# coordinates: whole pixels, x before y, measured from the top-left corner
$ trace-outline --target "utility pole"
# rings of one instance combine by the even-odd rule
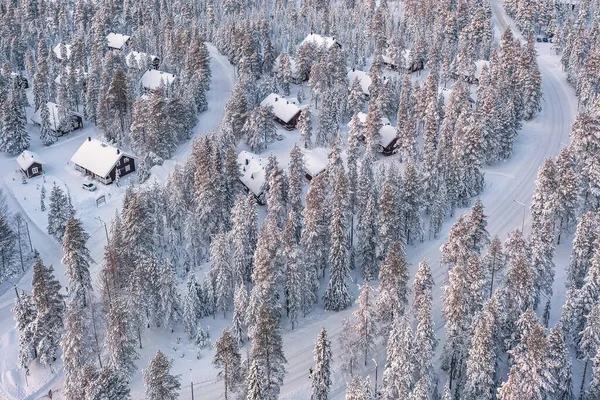
[[[372,360],[375,365],[375,374],[374,393],[376,399],[377,397],[377,390],[378,372],[378,365],[375,359],[373,358]]]
[[[107,242],[107,246],[109,243],[109,237],[107,229],[107,224],[98,216],[96,216],[95,219],[99,220],[104,227]]]
[[[192,374],[192,370],[190,367],[190,381],[191,395],[191,399],[194,400],[194,394],[193,385]]]
[[[32,245],[30,234],[29,227],[28,229],[28,224],[26,220],[24,220],[26,227],[28,238],[30,246],[30,251],[32,252],[34,251]]]
[[[524,236],[524,225],[526,209],[526,205],[523,203],[515,199],[514,202],[522,206],[523,207],[522,224],[521,231]]]

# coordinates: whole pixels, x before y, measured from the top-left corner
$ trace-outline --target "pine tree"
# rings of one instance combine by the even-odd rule
[[[15,305],[11,310],[14,314],[14,319],[16,322],[16,328],[19,333],[18,345],[19,349],[18,359],[19,365],[22,368],[28,369],[29,363],[37,357],[34,336],[33,324],[36,318],[36,310],[31,296],[23,292],[15,299]]]
[[[573,285],[576,289],[580,289],[583,285],[585,276],[591,267],[593,256],[600,243],[597,241],[599,229],[598,221],[594,213],[588,212],[580,217],[573,241],[572,249],[569,266],[567,268],[568,278],[566,284],[567,288]]]
[[[364,279],[368,281],[375,278],[377,270],[377,214],[376,201],[375,197],[371,195],[368,199],[365,205],[365,209],[358,222],[356,230],[357,239],[356,258],[356,262],[363,273]]]
[[[346,219],[347,201],[347,179],[342,169],[335,177],[332,201],[333,207],[330,227],[331,245],[329,260],[331,275],[326,291],[323,298],[325,310],[340,311],[350,306],[351,300],[346,280],[349,273],[349,253],[347,235],[347,223]]]
[[[357,340],[357,331],[353,328],[351,320],[349,318],[345,318],[342,322],[342,329],[339,338],[339,343],[341,348],[346,350],[339,355],[340,361],[340,368],[345,375],[352,376],[354,373],[355,369],[358,365],[358,357],[361,355],[357,353],[357,347],[355,344]]]
[[[495,388],[494,375],[496,367],[496,356],[494,351],[493,336],[493,326],[494,322],[493,317],[488,311],[483,311],[475,320],[475,325],[467,360],[466,375],[466,385],[463,393],[463,397],[468,400],[478,400],[493,399],[494,390]]]
[[[190,339],[196,336],[198,328],[198,318],[202,316],[201,305],[196,286],[197,284],[193,270],[188,274],[187,289],[183,301],[183,324],[184,330]]]
[[[234,298],[233,316],[232,321],[231,333],[238,347],[242,346],[246,339],[246,324],[245,322],[246,310],[248,306],[248,299],[247,290],[243,284],[240,284],[236,290]]]
[[[395,242],[390,248],[385,260],[380,269],[379,274],[379,278],[380,282],[378,290],[379,294],[376,301],[377,317],[377,321],[379,324],[379,331],[384,340],[388,339],[393,322],[405,314],[408,301],[409,290],[407,286],[409,277],[408,265],[405,259],[404,250],[399,242]]]
[[[0,150],[11,155],[15,156],[29,148],[30,139],[29,134],[26,129],[26,119],[25,110],[21,102],[21,97],[19,91],[19,85],[14,81],[8,97],[5,101],[1,110]]]
[[[128,382],[125,376],[109,367],[103,367],[88,386],[86,390],[86,399],[118,399],[127,400],[131,399],[130,390],[128,386]]]
[[[420,178],[412,162],[409,162],[406,166],[401,194],[401,199],[403,206],[403,212],[401,215],[401,223],[405,228],[404,237],[407,243],[412,244],[415,239],[423,240],[423,232],[420,208],[422,204],[422,189],[420,185]]]
[[[590,384],[587,394],[587,399],[596,399],[600,398],[600,348],[598,351],[594,359],[593,378]]]
[[[125,299],[117,294],[113,294],[113,298],[108,305],[105,317],[106,323],[106,327],[105,348],[107,349],[110,367],[116,372],[129,380],[136,371],[136,367],[135,362],[139,357],[136,351],[136,334],[133,322],[133,312],[129,309]]]
[[[233,300],[234,290],[234,285],[231,264],[231,255],[229,251],[228,238],[227,234],[220,234],[215,236],[211,244],[211,255],[210,260],[212,272],[215,277],[216,307],[217,311],[222,312],[224,316],[229,309]]]
[[[63,328],[64,300],[64,296],[60,293],[61,285],[55,277],[53,266],[46,267],[41,259],[39,254],[33,267],[32,286],[32,300],[35,306],[36,312],[36,316],[31,328],[34,342],[36,346],[36,352],[42,364],[46,365],[55,361],[61,334]]]
[[[248,380],[248,384],[247,395],[246,400],[260,400],[264,399],[263,389],[261,383],[260,371],[259,370],[258,363],[253,360],[251,366],[247,382]]]
[[[48,216],[48,233],[56,237],[57,239],[62,240],[67,220],[74,214],[71,214],[67,203],[68,201],[67,197],[59,186],[54,185],[50,195],[50,200]]]
[[[386,363],[383,375],[381,393],[381,398],[385,400],[400,399],[407,399],[413,384],[413,368],[416,355],[415,350],[412,344],[412,330],[406,318],[395,320],[387,345],[387,354]]]
[[[498,236],[494,236],[487,250],[485,255],[482,260],[483,264],[484,271],[489,275],[489,284],[490,288],[489,293],[489,297],[491,297],[494,289],[494,281],[497,273],[502,271],[506,266],[506,257],[503,251],[502,243]]]
[[[170,375],[170,369],[172,364],[160,350],[150,360],[147,368],[143,373],[146,397],[150,400],[174,400],[179,398],[179,393],[181,386],[180,379],[180,375]]]
[[[574,396],[572,391],[573,387],[571,368],[571,361],[565,339],[564,329],[560,322],[550,330],[548,338],[548,354],[549,358],[550,372],[556,385],[553,396],[558,399],[567,400],[573,400]]]
[[[81,220],[71,217],[66,224],[63,239],[63,249],[64,255],[61,261],[65,266],[67,275],[69,279],[69,289],[70,297],[81,307],[87,307],[89,298],[93,289],[89,270],[90,264],[94,262],[86,245],[89,235],[84,231]]]
[[[356,374],[353,377],[350,383],[348,383],[346,391],[345,400],[370,400],[371,398],[370,393],[371,395],[370,389],[361,378],[360,375]]]
[[[229,399],[229,392],[233,392],[237,391],[237,386],[240,380],[241,365],[241,356],[237,345],[234,339],[228,330],[224,330],[221,336],[215,344],[215,353],[212,364],[221,369],[219,376],[223,379],[224,385],[224,398],[225,400]]]
[[[377,252],[379,260],[383,260],[392,244],[398,241],[405,242],[405,238],[403,234],[406,230],[402,228],[402,222],[399,216],[400,212],[398,181],[397,171],[394,167],[390,167],[387,171],[379,197],[379,211],[378,216],[379,236],[379,240]]]
[[[158,287],[160,300],[160,314],[164,320],[160,321],[173,332],[174,326],[180,319],[182,314],[181,300],[177,287],[177,283],[174,270],[169,262],[166,260],[160,272],[160,278]]]
[[[312,126],[310,108],[305,106],[302,110],[298,119],[298,130],[300,133],[301,138],[304,143],[304,148],[310,149],[313,145],[312,138]]]
[[[324,327],[320,332],[315,343],[314,354],[314,370],[311,375],[311,383],[312,389],[311,400],[327,400],[331,384],[331,370],[333,358],[332,359],[331,342],[328,340],[326,331]]]

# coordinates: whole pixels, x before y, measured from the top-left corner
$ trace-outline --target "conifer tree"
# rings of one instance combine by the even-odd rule
[[[61,285],[55,277],[53,266],[46,267],[38,254],[33,268],[32,285],[32,300],[35,306],[36,312],[36,316],[31,328],[34,342],[37,350],[36,352],[42,364],[46,365],[55,361],[61,334],[63,328],[64,308],[64,296],[60,293]]]
[[[569,287],[573,285],[576,289],[580,289],[584,283],[584,279],[592,263],[593,256],[600,242],[597,241],[599,229],[598,221],[594,213],[589,212],[582,215],[579,220],[573,241],[572,250],[569,264],[567,268],[567,278],[566,286]]]
[[[252,361],[251,367],[247,381],[248,381],[248,386],[246,400],[260,400],[264,398],[263,391],[261,384],[261,380],[260,373],[257,362]]]
[[[18,344],[18,358],[19,366],[22,368],[28,369],[29,363],[37,357],[34,336],[33,324],[36,318],[36,310],[31,296],[23,292],[21,292],[15,300],[15,305],[11,310],[14,314],[14,319],[16,322],[16,328],[19,333]]]
[[[312,127],[311,116],[309,107],[302,108],[302,110],[298,119],[298,124],[297,124],[299,132],[300,132],[301,138],[304,143],[304,148],[309,149],[313,147],[312,134]]]
[[[349,318],[345,318],[342,322],[342,330],[339,337],[339,343],[341,347],[346,350],[339,355],[340,363],[340,368],[345,375],[353,376],[355,369],[358,365],[360,354],[357,354],[357,347],[355,344],[357,340],[357,331],[353,328],[351,320]]]
[[[108,352],[110,367],[116,372],[129,379],[135,373],[136,369],[135,362],[139,357],[136,351],[136,335],[135,328],[133,324],[133,314],[122,295],[113,294],[113,298],[108,305],[105,317],[106,321],[106,328],[105,347]]]
[[[200,301],[197,290],[197,283],[193,271],[190,271],[187,282],[187,289],[183,301],[183,324],[184,330],[188,335],[189,339],[195,337],[198,329],[198,318],[202,316]]]
[[[550,372],[553,378],[556,383],[554,395],[556,399],[570,400],[574,400],[573,390],[573,386],[571,368],[571,362],[565,339],[564,328],[560,322],[552,328],[548,337],[548,352],[550,368]]]
[[[237,345],[234,339],[228,330],[224,330],[221,336],[215,344],[215,354],[212,362],[216,367],[221,369],[219,376],[223,379],[224,385],[224,399],[226,400],[230,398],[228,393],[237,391],[237,387],[240,382],[241,362],[241,356]]]
[[[26,129],[26,120],[25,109],[21,103],[21,98],[18,85],[15,80],[12,85],[8,97],[3,103],[1,111],[0,150],[10,155],[16,156],[25,150],[29,148],[30,142],[29,134]]]
[[[494,375],[496,367],[496,356],[494,351],[493,338],[493,318],[488,311],[483,311],[475,320],[475,325],[468,356],[466,372],[466,383],[463,395],[465,399],[472,400],[478,400],[493,399],[493,395],[495,387]]]
[[[416,355],[415,350],[412,344],[412,338],[413,332],[405,317],[395,321],[387,345],[387,354],[385,367],[383,375],[381,393],[381,398],[385,400],[408,398],[413,384],[413,368]]]
[[[162,316],[162,325],[168,328],[173,332],[174,326],[180,320],[182,313],[181,301],[178,289],[174,270],[171,264],[167,260],[161,269],[158,287],[160,300],[159,310],[160,308],[160,316]]]
[[[506,258],[502,247],[502,243],[498,236],[494,236],[482,260],[484,270],[489,277],[489,297],[491,297],[494,289],[494,281],[497,273],[502,271],[506,266]]]
[[[71,217],[66,224],[62,243],[64,255],[61,261],[65,266],[67,275],[69,279],[69,289],[70,297],[77,303],[79,307],[87,307],[92,290],[91,278],[89,270],[90,264],[94,262],[86,245],[89,235],[84,231],[81,220]]]
[[[245,321],[246,311],[248,304],[248,298],[247,291],[244,285],[240,284],[236,290],[234,298],[233,314],[231,332],[237,346],[240,347],[246,340],[246,325]]]
[[[405,314],[408,301],[409,290],[407,286],[409,277],[408,265],[405,259],[404,250],[399,242],[395,242],[390,248],[385,260],[380,269],[379,274],[379,278],[380,282],[378,290],[379,294],[376,301],[377,317],[380,333],[385,341],[389,336],[389,332],[394,321]]]
[[[170,370],[172,364],[160,350],[150,360],[147,369],[143,371],[145,389],[146,397],[150,400],[174,400],[179,398],[179,393],[181,386],[180,379],[180,375],[171,375]]]
[[[331,384],[331,370],[333,358],[332,359],[331,342],[328,340],[326,331],[324,327],[320,332],[315,343],[314,354],[314,370],[311,376],[311,383],[312,389],[311,400],[326,400],[329,398],[328,394]]]
[[[67,203],[68,201],[67,197],[59,186],[54,185],[50,195],[50,200],[48,216],[48,233],[60,240],[62,240],[67,221],[73,214],[71,213]]]
[[[372,194],[368,199],[363,213],[362,213],[357,225],[356,232],[357,237],[356,262],[363,274],[364,279],[368,281],[375,278],[377,270],[377,238],[378,234],[377,225],[377,216],[376,199]]]

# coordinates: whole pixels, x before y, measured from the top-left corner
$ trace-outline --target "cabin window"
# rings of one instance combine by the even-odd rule
[[[126,157],[123,159],[124,163],[129,163],[129,159],[130,158]]]
[[[37,174],[39,170],[38,171],[38,167],[33,167],[32,170],[32,174]]]
[[[125,168],[125,172],[130,172],[130,168],[131,169],[129,165],[126,165]]]
[[[119,166],[120,166],[121,162],[121,160],[118,160],[116,165]]]

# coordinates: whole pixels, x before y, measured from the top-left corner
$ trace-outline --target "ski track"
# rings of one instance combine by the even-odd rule
[[[515,200],[529,205],[538,169],[547,157],[556,156],[563,145],[567,142],[577,103],[573,90],[567,83],[562,72],[558,56],[552,53],[548,44],[540,44],[538,59],[542,75],[543,109],[534,121],[525,123],[515,142],[515,151],[511,159],[485,169],[486,187],[481,197],[488,216],[488,232],[504,238],[510,230],[520,227],[523,209]],[[323,327],[327,329],[335,360],[330,396],[331,400],[344,399],[346,382],[338,370],[337,356],[343,351],[339,343],[342,319],[350,316],[356,307],[337,313],[324,311],[320,303],[314,311],[301,321],[300,326],[292,332],[287,321],[283,320],[284,349],[288,362],[280,398],[289,400],[310,398],[309,368],[313,363],[313,344],[319,330]],[[216,130],[224,112],[224,107],[234,83],[233,69],[224,56],[220,55],[214,46],[209,45],[212,75],[211,88],[208,93],[209,109],[200,115],[198,124],[194,130],[194,135]],[[435,282],[433,316],[436,323],[436,334],[440,342],[437,350],[438,356],[443,344],[444,330],[441,308],[441,290],[446,278],[446,270],[439,265],[439,248],[447,239],[448,230],[458,215],[468,210],[463,208],[445,222],[443,234],[437,239],[406,248],[413,277],[419,260],[429,260]],[[6,364],[11,364],[11,360],[2,360],[0,374],[0,399],[37,399],[45,393],[53,382],[63,377],[60,372],[38,382],[38,388],[27,395],[22,387],[7,387],[7,373],[14,372]],[[33,242],[48,264],[53,263],[59,271],[62,254],[60,244],[46,235],[44,228],[30,222],[29,227]],[[16,336],[11,312],[14,296],[11,282],[0,286],[0,338]],[[215,379],[217,371],[211,368],[203,370],[194,391],[197,398],[210,400],[222,398],[223,384]],[[184,162],[191,150],[190,143],[179,147],[173,159],[165,161],[165,168],[153,171],[153,179],[163,181],[174,165]],[[518,38],[513,21],[506,16],[500,0],[492,0],[492,9],[497,38],[509,23]],[[372,356],[377,361],[380,385],[385,361],[385,350],[381,344]],[[61,151],[59,146],[88,134],[89,127],[68,139],[46,149],[49,152]],[[143,398],[139,372],[135,375],[131,393],[135,399]],[[20,288],[30,290],[31,270],[28,270],[15,284]],[[14,211],[26,211],[15,197],[7,193],[8,205]],[[375,364],[370,360],[367,366],[359,366],[359,370],[374,380]],[[13,158],[0,160],[0,168],[14,163]],[[183,388],[180,399],[192,399],[188,389]],[[146,348],[156,344],[146,335],[144,339],[149,342]],[[173,346],[173,341],[163,341],[165,346]],[[202,357],[212,359],[212,351]],[[143,364],[138,361],[138,368],[144,368]],[[247,346],[242,349],[242,354],[246,354]],[[181,344],[182,352],[187,347]]]

